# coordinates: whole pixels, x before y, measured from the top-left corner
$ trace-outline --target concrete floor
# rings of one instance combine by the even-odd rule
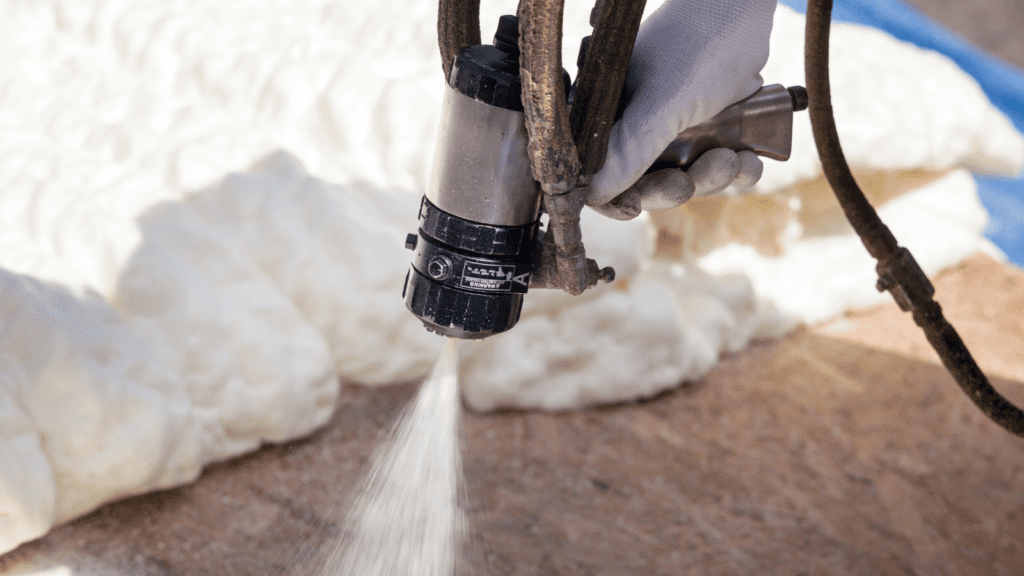
[[[727,359],[706,378],[649,401],[559,414],[516,412],[465,416],[466,505],[472,535],[464,553],[466,574],[1020,574],[1024,566],[1024,443],[983,419],[941,367],[908,317],[891,304],[854,314],[776,342],[761,342]],[[115,502],[0,558],[0,574],[16,574],[30,568],[68,566],[74,575],[211,575],[313,574],[312,566],[337,540],[341,512],[380,434],[414,392],[414,384],[374,390],[346,384],[332,423],[310,437],[209,467],[194,485]],[[1024,270],[979,256],[937,278],[937,297],[995,385],[1020,404],[1024,399]],[[1014,2],[988,0],[973,3],[999,22],[1006,60],[1022,57],[1014,40],[1024,24]],[[953,2],[914,0],[916,4],[971,37],[985,39],[985,19]]]

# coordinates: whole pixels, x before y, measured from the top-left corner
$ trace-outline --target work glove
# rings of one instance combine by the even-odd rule
[[[634,218],[641,209],[654,210],[672,208],[692,198],[717,193],[732,184],[740,188],[752,186],[760,177],[763,165],[754,152],[736,152],[724,148],[708,150],[686,171],[674,168],[643,174],[682,130],[710,119],[727,106],[753,94],[763,83],[760,72],[767,60],[770,35],[776,0],[666,0],[640,27],[628,69],[625,87],[628,106],[610,132],[608,152],[603,167],[595,174],[585,203],[604,215],[620,219]]]

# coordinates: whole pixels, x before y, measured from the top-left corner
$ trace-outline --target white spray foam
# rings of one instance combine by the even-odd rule
[[[457,499],[461,471],[457,363],[457,339],[448,339],[430,377],[424,382],[419,393],[396,422],[385,441],[374,453],[369,471],[363,479],[345,525],[346,536],[317,573],[322,575],[401,576],[449,576],[454,573],[463,525]]]

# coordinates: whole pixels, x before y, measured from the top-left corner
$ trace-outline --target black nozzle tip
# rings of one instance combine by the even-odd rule
[[[791,95],[793,103],[793,108],[794,112],[802,111],[807,109],[809,104],[809,97],[806,88],[802,86],[793,86],[786,89]]]
[[[407,307],[424,325],[429,331],[446,336],[461,339],[480,339],[509,330],[519,321],[524,295],[520,293],[471,291],[443,284],[422,273],[413,266],[407,275],[404,291]]]
[[[513,15],[504,15],[499,18],[498,27],[493,40],[494,45],[509,54],[514,56],[519,54],[518,39],[519,35],[518,24],[518,18]]]

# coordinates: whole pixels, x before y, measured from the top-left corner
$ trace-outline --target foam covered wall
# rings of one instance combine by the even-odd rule
[[[330,417],[342,378],[377,385],[423,377],[442,344],[405,310],[399,294],[410,259],[402,240],[412,229],[433,151],[443,85],[436,47],[434,3],[416,0],[152,2],[129,0],[4,0],[0,2],[0,343],[0,554],[112,499],[193,481],[205,464],[310,433]],[[723,352],[742,350],[754,336],[769,336],[885,298],[874,292],[870,261],[823,198],[806,118],[798,120],[792,161],[768,166],[757,191],[622,223],[584,213],[584,237],[593,258],[618,270],[618,281],[576,298],[543,290],[529,293],[522,321],[511,333],[462,347],[463,395],[470,408],[510,407],[559,409],[645,397],[705,374]],[[838,25],[833,35],[835,107],[846,151],[895,231],[931,274],[977,250],[995,251],[980,235],[986,219],[967,171],[1015,174],[1024,158],[1024,141],[967,76],[946,60],[867,29]],[[792,84],[801,82],[802,17],[780,7],[765,80]],[[571,70],[591,5],[572,1],[566,15],[566,64]],[[499,14],[515,10],[515,1],[483,1],[485,37]]]

